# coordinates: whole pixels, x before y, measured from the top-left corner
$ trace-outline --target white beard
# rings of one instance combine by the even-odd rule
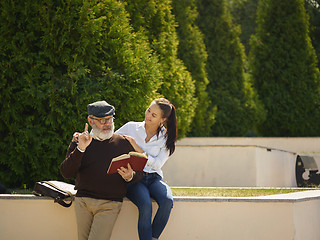
[[[108,131],[106,132],[104,132],[97,127],[96,126],[93,122],[92,127],[92,131],[93,137],[97,139],[98,140],[103,141],[109,139],[113,136],[114,132],[114,122],[111,127],[107,126],[104,126],[103,129],[108,129]]]

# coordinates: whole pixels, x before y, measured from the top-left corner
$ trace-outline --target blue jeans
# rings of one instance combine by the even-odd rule
[[[169,186],[162,180],[161,176],[156,173],[148,173],[140,182],[133,184],[128,184],[127,189],[127,197],[137,206],[139,211],[138,226],[139,240],[151,240],[153,236],[155,238],[159,238],[168,221],[173,205],[173,201],[172,192]],[[156,201],[158,205],[158,209],[152,223],[152,202],[151,197]]]

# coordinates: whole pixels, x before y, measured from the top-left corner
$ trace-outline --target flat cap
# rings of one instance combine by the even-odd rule
[[[87,105],[88,115],[92,115],[96,117],[100,118],[113,115],[115,114],[115,110],[114,106],[113,106],[109,104],[105,101],[98,101]]]

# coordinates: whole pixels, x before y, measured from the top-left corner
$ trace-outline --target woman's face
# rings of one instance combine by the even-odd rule
[[[147,124],[159,126],[164,123],[165,119],[166,118],[162,118],[162,111],[158,105],[156,103],[152,102],[148,109],[146,110],[145,115],[145,123]]]

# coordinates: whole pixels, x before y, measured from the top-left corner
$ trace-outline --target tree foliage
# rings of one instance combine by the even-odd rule
[[[249,43],[251,35],[255,33],[256,23],[256,13],[258,2],[260,0],[228,0],[229,4],[230,11],[233,18],[233,23],[241,27],[241,34],[239,35],[241,42],[244,46],[246,55],[248,55],[250,51],[250,45]]]
[[[231,13],[233,17],[234,23],[240,25],[241,29],[240,39],[243,44],[245,48],[246,54],[248,55],[250,51],[250,43],[249,45],[251,35],[255,34],[256,22],[256,15],[258,0],[228,0],[230,8]],[[310,28],[310,36],[312,44],[315,49],[318,60],[318,69],[320,65],[319,59],[320,57],[320,0],[304,0],[306,10],[309,16]]]
[[[225,0],[198,0],[200,16],[199,21],[199,26],[205,36],[205,43],[207,48],[208,56],[207,67],[209,83],[207,87],[210,99],[217,112],[216,115],[215,123],[211,132],[211,136],[247,136],[250,131],[254,130],[255,123],[259,121],[264,115],[261,107],[258,103],[257,97],[251,86],[249,78],[245,77],[244,68],[245,70],[245,57],[243,45],[240,43],[239,34],[239,30],[233,26],[230,13],[228,10]]]
[[[185,65],[190,72],[195,83],[195,94],[198,104],[193,106],[195,109],[195,117],[192,122],[190,131],[187,135],[191,136],[209,136],[211,127],[214,122],[214,115],[212,109],[209,109],[210,103],[206,89],[209,82],[207,77],[206,66],[207,55],[204,42],[203,35],[196,23],[198,16],[198,12],[196,4],[196,0],[176,0],[172,2],[173,6],[173,13],[178,24],[177,31],[179,38],[178,54],[180,59],[182,59]]]
[[[305,0],[305,5],[308,15],[309,13],[310,31],[310,37],[317,56],[318,62],[318,69],[320,66],[320,18],[320,0]]]
[[[195,91],[194,81],[191,75],[187,70],[182,60],[178,58],[178,46],[179,42],[176,30],[176,24],[174,15],[172,13],[172,5],[171,0],[124,0],[126,3],[126,8],[130,15],[131,23],[135,30],[136,31],[143,32],[148,39],[151,47],[154,51],[159,60],[161,67],[161,71],[163,75],[163,82],[157,93],[159,93],[168,99],[176,106],[177,112],[179,138],[184,137],[188,131],[195,113],[195,108],[197,104],[197,100],[194,95]]]
[[[250,59],[251,71],[255,87],[267,111],[267,119],[263,123],[259,125],[259,129],[264,136],[319,136],[320,132],[320,127],[318,123],[320,119],[320,110],[319,91],[320,87],[319,76],[319,71],[317,68],[317,59],[309,37],[308,22],[303,0],[285,0],[281,1],[271,0],[260,0],[258,7],[257,17],[257,28],[256,35],[252,38],[251,43],[252,49]]]
[[[156,95],[156,91],[161,82],[162,76],[157,58],[152,55],[147,39],[140,34],[133,32],[129,22],[128,15],[122,3],[110,0],[99,1],[85,0],[65,0],[49,1],[29,0],[23,1],[5,0],[0,2],[0,66],[1,70],[0,81],[1,116],[0,121],[0,135],[3,140],[0,148],[0,181],[9,186],[20,186],[25,183],[31,188],[35,181],[49,179],[60,179],[59,166],[65,155],[67,147],[74,131],[82,131],[86,120],[86,105],[91,102],[104,99],[116,106],[117,122],[118,126],[134,118],[137,113],[143,112],[149,103]]]

